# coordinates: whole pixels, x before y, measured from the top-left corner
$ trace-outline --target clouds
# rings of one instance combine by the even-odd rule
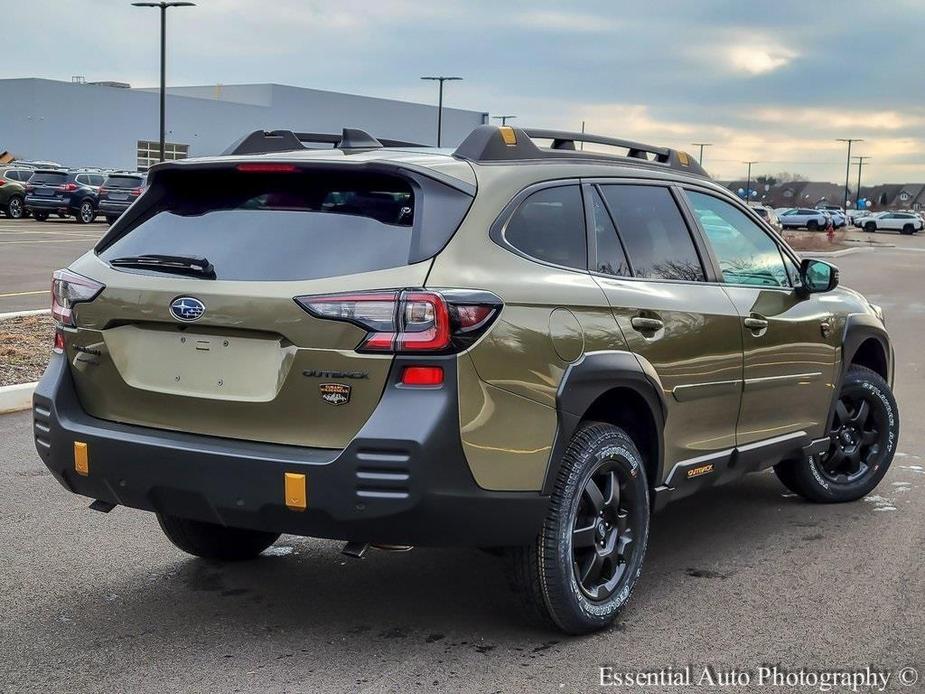
[[[874,155],[864,173],[871,180],[925,178],[925,72],[918,67],[925,27],[925,3],[904,0],[817,2],[778,0],[759,4],[728,0],[575,0],[570,2],[465,0],[425,3],[408,0],[199,0],[199,7],[171,10],[169,72],[171,84],[271,82],[432,102],[434,86],[417,80],[422,74],[459,74],[467,79],[447,86],[448,105],[519,115],[517,124],[578,129],[584,119],[589,130],[689,149],[691,141],[712,141],[707,168],[720,177],[739,177],[740,160],[757,159],[775,171],[787,168],[830,181],[843,177],[836,137],[864,137],[859,153]],[[72,74],[151,85],[157,83],[157,12],[129,7],[129,0],[41,0],[4,8],[11,26],[0,77],[37,76],[69,79]],[[47,16],[55,16],[55,29],[48,30]]]

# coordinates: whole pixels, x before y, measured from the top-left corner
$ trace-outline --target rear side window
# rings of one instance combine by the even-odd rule
[[[653,279],[704,281],[705,275],[688,228],[669,190],[659,186],[617,185],[603,185],[601,189],[613,216],[619,235],[623,242],[634,276]]]
[[[97,250],[103,260],[153,254],[206,257],[213,265],[218,280],[299,280],[332,277],[398,267],[430,258],[446,244],[468,209],[471,197],[429,179],[410,180],[400,176],[326,172],[248,173],[231,170],[164,171],[154,182],[148,198],[159,202],[105,240]]]
[[[532,194],[523,201],[509,220],[504,231],[504,238],[512,246],[532,258],[562,266],[585,270],[587,266],[587,246],[584,223],[584,214],[580,190],[576,184],[542,189]]]
[[[617,276],[631,276],[625,253],[618,237],[613,223],[604,203],[597,190],[593,190],[591,200],[591,211],[590,222],[596,243],[596,257],[594,269],[599,273]]]

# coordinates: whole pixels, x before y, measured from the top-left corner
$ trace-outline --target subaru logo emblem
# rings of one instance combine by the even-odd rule
[[[170,307],[171,314],[178,320],[188,322],[197,320],[205,313],[205,305],[198,299],[191,297],[178,297],[171,302]]]

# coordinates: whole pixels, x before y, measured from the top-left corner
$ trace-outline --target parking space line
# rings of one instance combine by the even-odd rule
[[[39,291],[34,291],[11,293],[6,293],[0,294],[0,298],[14,297],[21,296],[34,295],[50,293],[50,290],[37,290]]]
[[[5,241],[0,239],[0,245],[5,244],[24,244],[47,243],[85,242],[90,238],[96,238],[94,237],[82,237],[81,238],[53,239],[18,240]]]

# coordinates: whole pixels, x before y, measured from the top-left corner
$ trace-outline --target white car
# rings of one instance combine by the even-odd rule
[[[780,222],[783,229],[806,228],[810,230],[826,229],[829,219],[824,210],[819,210],[808,208],[793,208],[782,213],[779,217]]]
[[[847,212],[848,222],[856,226],[862,226],[859,221],[862,219],[870,216],[874,213],[868,209],[854,209]]]
[[[759,204],[750,204],[749,206],[761,217],[769,224],[776,229],[780,229],[781,228],[779,219],[775,211],[769,207]]]
[[[829,213],[832,219],[834,228],[840,228],[846,226],[847,222],[847,217],[844,210],[841,207],[832,205],[820,205],[815,208]]]
[[[882,212],[875,215],[860,220],[865,232],[873,232],[881,230],[894,230],[906,235],[911,235],[921,230],[925,224],[917,214],[909,212]]]

